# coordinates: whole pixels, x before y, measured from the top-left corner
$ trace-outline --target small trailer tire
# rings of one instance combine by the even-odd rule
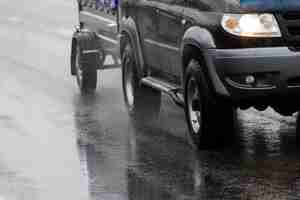
[[[75,44],[73,48],[75,48],[75,63],[74,61],[75,67],[75,73],[77,81],[78,86],[82,94],[90,93],[94,93],[96,89],[97,85],[97,69],[94,67],[87,66],[87,64],[84,64],[81,62],[82,54],[83,51],[81,47],[78,43],[79,42],[75,42]]]
[[[99,41],[94,33],[79,30],[74,33],[72,41],[71,64],[71,74],[76,76],[77,82],[80,90],[83,94],[88,93],[92,93],[96,90],[97,84],[97,70],[103,65],[104,59],[104,52]]]

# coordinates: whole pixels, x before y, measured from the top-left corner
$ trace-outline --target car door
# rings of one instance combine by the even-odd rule
[[[181,70],[181,63],[180,48],[181,42],[183,35],[185,22],[183,18],[184,0],[161,0],[159,8],[157,8],[158,22],[158,32],[157,45],[159,48],[161,59],[161,71],[165,72],[169,77],[180,76]]]
[[[157,41],[158,33],[158,20],[156,11],[158,6],[156,0],[139,0],[137,4],[137,10],[136,8],[137,16],[136,20],[140,35],[140,38],[142,45],[144,59],[147,66],[153,69],[158,69],[161,63],[160,62],[160,56],[159,49],[157,45],[155,45],[155,41]]]

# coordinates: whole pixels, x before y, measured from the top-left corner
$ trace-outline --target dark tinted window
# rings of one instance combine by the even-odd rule
[[[150,1],[154,1],[163,3],[171,5],[182,5],[182,7],[185,3],[185,0],[148,0]]]
[[[186,0],[187,4],[188,7],[195,8],[204,11],[223,11],[235,9],[239,9],[240,5],[240,1],[238,0]]]
[[[186,5],[187,7],[196,8],[200,10],[206,11],[210,10],[210,6],[209,4],[204,2],[201,0],[186,0]]]

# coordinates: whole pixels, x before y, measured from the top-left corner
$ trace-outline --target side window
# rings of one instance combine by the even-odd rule
[[[164,4],[175,5],[179,5],[183,6],[185,4],[185,0],[149,0],[152,1],[159,2]]]
[[[197,9],[203,11],[207,11],[211,10],[213,2],[213,0],[208,1],[198,0],[185,0],[186,3],[186,7]]]
[[[105,11],[106,13],[115,14],[116,10],[117,11],[119,0],[78,0],[79,4],[81,8],[87,8],[100,11]]]
[[[179,5],[183,6],[185,4],[185,0],[161,0],[162,2],[172,5]]]

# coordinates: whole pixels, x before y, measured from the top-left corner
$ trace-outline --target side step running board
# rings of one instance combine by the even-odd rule
[[[141,84],[152,88],[160,91],[170,96],[174,102],[174,103],[183,108],[184,106],[184,102],[182,93],[182,89],[176,86],[177,85],[170,84],[166,82],[156,78],[148,76],[149,77],[142,78],[141,80]]]

